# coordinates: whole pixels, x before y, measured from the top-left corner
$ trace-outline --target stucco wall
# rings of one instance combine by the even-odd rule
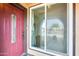
[[[76,4],[75,8],[76,7],[75,13],[76,12],[75,16],[76,18],[76,39],[75,44],[76,42],[76,46],[75,53],[76,51],[76,56],[79,56],[79,4]]]

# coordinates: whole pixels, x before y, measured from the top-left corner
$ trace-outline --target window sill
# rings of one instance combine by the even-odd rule
[[[67,56],[69,55],[63,53],[59,53],[55,52],[57,53],[53,53],[40,49],[41,48],[31,47],[28,49],[32,50],[45,54],[51,56]]]

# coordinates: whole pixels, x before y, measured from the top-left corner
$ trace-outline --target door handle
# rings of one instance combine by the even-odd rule
[[[22,32],[22,37],[24,40],[24,32]]]

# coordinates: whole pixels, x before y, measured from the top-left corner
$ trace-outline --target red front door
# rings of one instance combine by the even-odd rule
[[[1,49],[4,51],[0,51],[0,55],[6,55],[11,56],[9,55],[14,56],[22,55],[23,52],[24,54],[24,42],[22,41],[24,41],[23,37],[24,31],[24,14],[23,10],[20,9],[12,5],[8,4],[3,4],[3,8],[1,9],[3,9],[3,13],[1,13],[0,12],[0,16],[2,14],[3,15],[3,19],[2,17],[0,21],[2,21],[0,28],[2,27],[3,29],[3,34],[1,35],[4,35],[0,37],[4,37],[2,39],[2,46],[0,46],[0,50]],[[14,18],[12,18],[12,15],[14,15]],[[13,23],[13,28],[12,26]],[[13,41],[15,42],[12,42]]]

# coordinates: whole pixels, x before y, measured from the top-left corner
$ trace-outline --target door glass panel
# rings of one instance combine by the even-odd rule
[[[32,14],[31,17],[31,31],[32,35],[31,36],[32,40],[31,41],[32,47],[36,47],[39,48],[44,49],[44,45],[45,33],[45,25],[46,27],[45,22],[45,14],[44,10],[45,12],[44,8],[45,9],[44,5],[43,7],[39,7],[39,8],[32,9],[31,14]]]
[[[56,4],[52,5],[48,4],[47,7],[47,33],[46,46],[46,50],[50,52],[61,53],[67,53],[67,4],[61,3],[63,4]]]
[[[16,15],[14,14],[11,15],[12,19],[12,27],[11,25],[12,29],[11,27],[12,31],[11,30],[12,33],[12,37],[11,42],[14,43],[16,42]]]

